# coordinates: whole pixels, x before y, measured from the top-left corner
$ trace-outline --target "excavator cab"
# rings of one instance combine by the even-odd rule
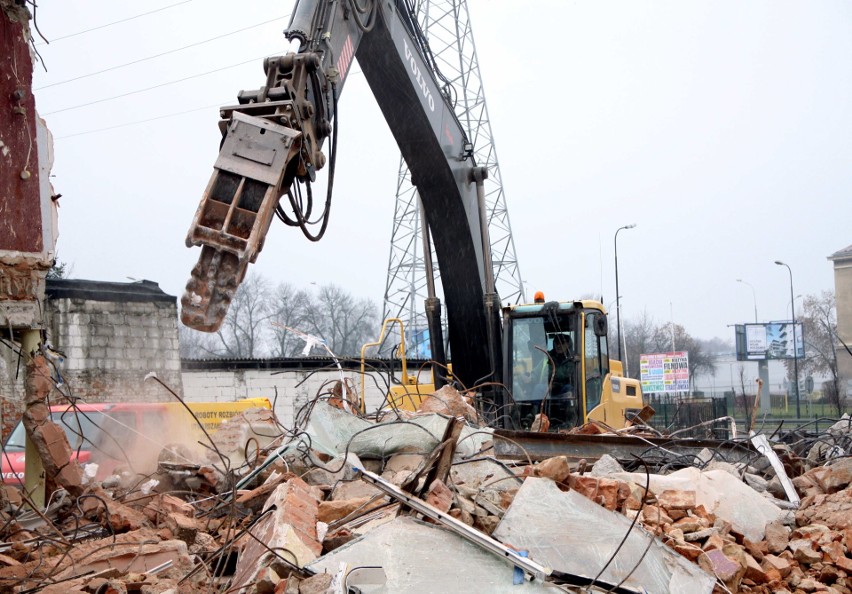
[[[552,302],[510,306],[503,308],[504,354],[504,383],[510,391],[511,418],[517,429],[529,430],[538,414],[547,415],[551,430],[568,430],[594,419],[619,428],[644,406],[639,382],[621,376],[621,364],[609,360],[607,317],[603,307],[599,302],[588,300],[571,302]]]

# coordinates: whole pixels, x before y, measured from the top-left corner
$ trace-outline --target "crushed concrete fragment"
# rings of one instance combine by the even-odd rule
[[[590,474],[596,477],[604,477],[611,474],[622,472],[624,472],[624,469],[618,461],[608,454],[605,454],[599,458],[592,467]]]
[[[492,535],[500,541],[521,549],[529,550],[531,556],[559,571],[594,578],[598,571],[603,571],[602,578],[615,585],[626,577],[625,586],[656,592],[673,592],[710,593],[713,588],[713,578],[666,547],[644,528],[633,526],[626,517],[605,509],[573,491],[563,492],[549,479],[527,478],[503,519]],[[626,533],[628,538],[616,555],[616,550]],[[611,556],[613,561],[607,566]]]
[[[335,572],[342,561],[353,566],[382,566],[388,579],[385,585],[371,592],[392,594],[410,592],[458,592],[462,581],[465,594],[518,594],[517,586],[513,585],[513,568],[493,555],[447,530],[406,517],[400,517],[337,549],[310,564],[307,568],[317,572]],[[524,592],[539,593],[552,592],[552,588],[536,582],[528,582],[523,585]]]

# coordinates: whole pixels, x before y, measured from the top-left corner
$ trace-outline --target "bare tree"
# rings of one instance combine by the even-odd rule
[[[743,408],[746,424],[746,428],[750,430],[753,425],[752,420],[752,408],[749,404],[749,398],[746,391],[745,370],[744,366],[741,363],[738,367],[738,374],[741,390],[741,404]],[[733,404],[734,410],[733,414],[736,414],[736,409],[738,402],[737,394],[734,385],[732,387],[734,398]]]
[[[623,343],[626,351],[621,354],[627,361],[627,368],[629,372],[629,376],[638,379],[640,378],[640,355],[654,352],[651,346],[652,340],[657,330],[653,319],[645,309],[642,313],[638,318],[623,322],[625,343]],[[613,355],[618,352],[617,347],[609,349]]]
[[[826,399],[836,408],[838,415],[843,413],[843,403],[840,398],[840,382],[837,366],[837,326],[835,294],[831,291],[824,291],[819,295],[807,295],[803,302],[803,312],[797,319],[802,323],[805,352],[804,358],[798,361],[800,372],[806,376],[816,374],[828,376],[829,380],[823,384]],[[792,379],[793,361],[787,361],[788,374]]]
[[[687,351],[689,358],[689,372],[690,386],[694,383],[695,377],[703,373],[713,373],[715,369],[715,362],[712,355],[703,348],[702,344],[688,333],[683,326],[670,322],[656,328],[652,341],[652,346],[656,349],[653,352]]]
[[[208,333],[195,330],[186,326],[179,322],[178,327],[179,349],[181,358],[193,359],[197,359],[215,356],[215,337]]]
[[[295,357],[300,355],[306,343],[290,329],[299,329],[305,314],[304,308],[310,308],[312,301],[308,293],[296,290],[291,284],[283,283],[276,288],[273,297],[272,314],[270,320],[275,324],[271,324],[272,342],[272,355],[276,357]]]
[[[233,300],[220,330],[216,332],[217,339],[214,351],[219,356],[231,358],[250,358],[262,356],[268,352],[266,341],[272,308],[272,303],[267,281],[259,274],[251,274],[240,286]]]
[[[362,344],[371,340],[378,330],[378,307],[368,299],[358,300],[340,287],[332,284],[320,286],[315,296],[301,291],[296,297],[300,313],[300,325],[298,329],[323,339],[328,347],[337,355],[348,356],[359,355]]]

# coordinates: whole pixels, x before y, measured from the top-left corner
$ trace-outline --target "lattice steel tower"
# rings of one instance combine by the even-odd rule
[[[525,301],[524,290],[515,251],[493,136],[490,125],[466,0],[424,0],[417,5],[417,20],[428,41],[439,72],[438,81],[446,84],[457,116],[470,140],[477,165],[487,167],[489,175],[485,182],[486,207],[496,287],[503,303]],[[410,173],[402,157],[400,162],[383,317],[399,317],[405,322],[407,355],[411,357],[427,357],[429,345],[424,305],[427,294],[425,266],[421,235],[422,215],[416,190],[411,184]],[[438,293],[441,297],[440,273],[433,249],[432,257]]]

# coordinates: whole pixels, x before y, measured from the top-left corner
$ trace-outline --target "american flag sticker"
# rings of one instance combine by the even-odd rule
[[[341,82],[345,79],[353,57],[354,55],[353,45],[350,38],[352,37],[348,36],[344,44],[337,62],[337,69],[340,76]]]

